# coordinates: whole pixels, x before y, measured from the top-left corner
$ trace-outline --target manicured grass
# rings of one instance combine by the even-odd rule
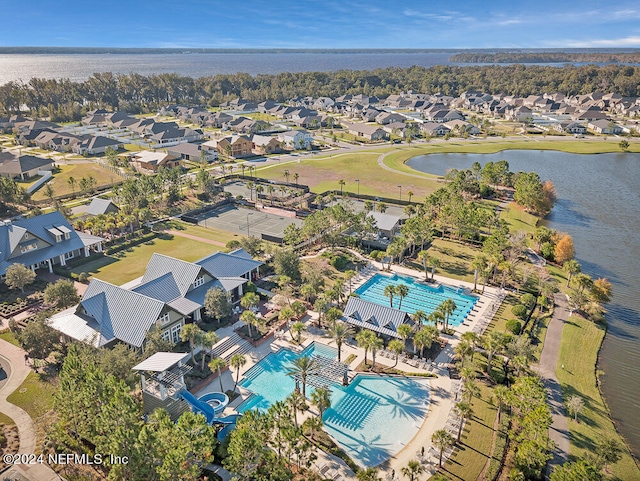
[[[13,420],[13,419],[1,412],[0,413],[0,424],[11,425],[15,424],[15,422]]]
[[[76,193],[79,193],[79,184],[82,177],[92,176],[96,179],[97,183],[96,187],[106,186],[116,182],[122,181],[123,177],[94,163],[88,163],[84,164],[60,165],[60,172],[54,175],[52,180],[48,182],[53,188],[55,196],[67,195],[72,193],[72,189],[68,182],[69,177],[73,177],[76,182],[74,189]],[[40,187],[31,197],[35,200],[42,200],[46,198],[44,194],[44,188]]]
[[[244,236],[220,229],[216,229],[209,227],[204,227],[180,221],[172,221],[169,228],[181,231],[187,234],[222,243],[226,245],[230,240],[239,240],[244,237]],[[220,250],[226,250],[226,249],[220,246]]]
[[[493,427],[497,412],[496,408],[488,402],[491,396],[491,391],[484,383],[479,383],[481,398],[474,398],[472,402],[473,416],[464,426],[461,442],[443,467],[443,472],[450,480],[475,480],[482,470],[490,454],[493,432]],[[502,453],[494,453],[500,458]]]
[[[539,218],[522,210],[519,206],[512,202],[506,206],[506,208],[501,212],[500,217],[508,226],[511,232],[523,231],[528,234],[534,232],[539,221]]]
[[[71,271],[77,274],[83,272],[107,282],[119,285],[130,281],[144,274],[147,264],[153,253],[157,253],[192,262],[223,248],[204,243],[198,241],[166,234],[159,237],[149,242],[118,253],[111,256],[106,256],[76,267]]]
[[[573,315],[564,325],[561,346],[556,369],[556,374],[562,387],[565,400],[574,395],[578,395],[583,399],[585,406],[578,416],[580,423],[569,419],[569,426],[571,446],[570,453],[572,457],[577,458],[589,453],[595,452],[595,446],[599,436],[607,436],[622,441],[615,428],[597,385],[596,368],[598,351],[605,335],[604,327]],[[634,462],[625,445],[622,459],[610,468],[615,478],[622,480],[640,479],[640,470]]]
[[[355,152],[326,157],[302,158],[297,162],[270,165],[257,170],[257,176],[271,179],[284,180],[284,171],[288,170],[292,176],[296,172],[300,175],[298,183],[309,185],[314,192],[323,192],[329,190],[340,190],[339,180],[343,179],[346,183],[343,187],[343,192],[355,196],[358,191],[358,185],[354,180],[359,179],[359,194],[397,198],[401,192],[397,185],[402,185],[403,200],[407,198],[407,192],[413,191],[412,201],[421,201],[441,184],[425,175],[425,179],[388,171],[379,166],[377,160],[381,152],[377,151]]]
[[[519,299],[513,295],[507,295],[492,320],[487,327],[486,332],[497,331],[495,332],[504,333],[506,332],[506,322],[510,319],[516,318],[511,314],[511,308],[519,303]]]
[[[33,420],[45,414],[53,408],[53,397],[56,389],[55,385],[42,379],[39,374],[31,372],[19,388],[7,397],[7,401],[20,407],[28,413]]]
[[[7,332],[0,333],[0,339],[2,339],[18,347],[21,347],[14,333],[10,331],[5,331]]]
[[[461,242],[440,238],[435,238],[427,251],[430,256],[436,257],[440,262],[440,266],[435,270],[436,275],[441,275],[452,278],[469,282],[473,282],[474,275],[474,271],[471,267],[471,263],[475,257],[480,251],[477,247]],[[421,260],[413,260],[407,264],[414,268],[424,272],[424,267]],[[429,267],[429,275],[431,275],[431,271]],[[477,286],[480,288],[480,281]]]

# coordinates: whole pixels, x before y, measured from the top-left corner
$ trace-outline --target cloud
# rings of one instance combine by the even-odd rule
[[[610,47],[614,48],[617,47],[640,47],[640,36],[629,36],[624,38],[612,39],[598,39],[582,41],[578,40],[570,40],[557,43],[558,44],[573,48],[587,48]]]
[[[514,25],[523,23],[524,22],[520,19],[507,19],[509,20],[500,21],[496,22],[497,25],[504,26]]]

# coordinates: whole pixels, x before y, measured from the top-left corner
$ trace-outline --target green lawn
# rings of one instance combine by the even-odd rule
[[[39,374],[31,372],[18,389],[8,396],[7,401],[20,407],[27,412],[33,420],[45,414],[53,408],[53,398],[56,388],[52,383],[42,380]]]
[[[556,374],[562,387],[565,400],[571,395],[579,395],[585,401],[585,407],[579,415],[579,424],[569,419],[569,427],[571,439],[571,448],[570,453],[572,457],[580,457],[585,454],[594,452],[596,439],[603,435],[621,440],[610,417],[609,412],[602,398],[597,384],[596,367],[598,352],[605,335],[605,329],[601,326],[577,316],[571,316],[563,328],[561,347],[556,369]],[[621,460],[610,468],[614,477],[622,481],[640,479],[640,471],[625,446],[625,451]]]
[[[511,295],[507,295],[492,320],[487,327],[487,333],[493,331],[504,333],[506,332],[506,322],[510,319],[516,318],[511,314],[511,308],[519,303],[519,299],[515,296]]]
[[[11,425],[15,424],[15,423],[12,418],[11,418],[3,413],[0,412],[0,424]]]
[[[185,238],[166,234],[143,244],[110,256],[106,256],[76,267],[71,271],[77,274],[83,272],[107,282],[119,285],[130,281],[144,274],[147,264],[154,252],[192,262],[224,248]]]
[[[471,245],[447,239],[440,238],[436,238],[427,250],[430,256],[436,257],[441,263],[439,267],[435,270],[436,275],[441,275],[452,278],[469,282],[473,282],[474,272],[470,265],[474,258],[481,250]],[[424,268],[422,262],[418,260],[412,260],[408,265],[424,272]],[[432,274],[429,267],[429,275]]]
[[[2,339],[18,347],[21,347],[20,344],[16,338],[14,333],[8,330],[0,334],[0,339]]]
[[[178,230],[187,234],[218,242],[226,245],[230,240],[239,240],[244,237],[244,236],[227,231],[208,227],[204,227],[180,221],[173,221],[168,226],[168,228]],[[222,246],[219,250],[225,250]]]
[[[402,186],[403,200],[409,191],[413,192],[412,200],[421,201],[441,184],[426,175],[423,179],[385,170],[378,165],[377,159],[383,151],[356,152],[311,158],[301,158],[299,162],[268,165],[257,170],[257,176],[270,179],[285,180],[284,171],[288,170],[290,174],[299,173],[299,184],[309,185],[314,192],[323,192],[329,190],[340,190],[339,180],[343,179],[346,183],[343,187],[343,191],[355,196],[358,191],[358,184],[354,180],[359,179],[359,193],[368,195],[398,198],[400,191],[398,185]]]
[[[443,472],[450,480],[475,480],[482,470],[490,454],[493,432],[493,427],[497,412],[496,408],[488,402],[491,396],[491,390],[484,383],[479,383],[481,398],[472,399],[473,418],[465,425],[461,439],[461,443],[443,467]],[[494,453],[500,460],[503,453]]]
[[[79,192],[79,184],[82,177],[93,176],[97,182],[97,187],[105,186],[117,182],[124,180],[121,176],[94,163],[88,163],[84,164],[60,165],[60,172],[54,175],[52,180],[47,183],[52,186],[55,196],[67,195],[72,193],[72,189],[67,180],[72,176],[76,181],[74,189],[76,193]],[[40,188],[31,196],[35,200],[42,200],[46,198],[44,194],[44,189]]]
[[[500,217],[508,226],[511,232],[523,231],[528,234],[534,232],[539,221],[539,218],[522,210],[519,206],[512,202],[506,206],[506,207],[501,213]]]

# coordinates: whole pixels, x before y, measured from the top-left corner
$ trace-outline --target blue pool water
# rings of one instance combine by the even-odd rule
[[[467,295],[455,288],[441,285],[437,287],[428,285],[409,277],[396,275],[390,276],[375,274],[354,292],[361,298],[385,306],[389,306],[389,298],[382,293],[387,285],[406,284],[409,288],[409,294],[402,301],[401,306],[399,297],[393,296],[393,307],[412,314],[421,309],[427,314],[433,312],[444,300],[453,299],[457,307],[449,319],[449,325],[456,326],[461,324],[474,306],[478,298],[471,295]]]
[[[363,467],[375,466],[385,461],[399,451],[413,438],[427,415],[429,404],[429,381],[425,379],[357,375],[347,388],[335,383],[331,388],[331,406],[323,415],[325,429],[342,447],[356,463]],[[337,357],[337,350],[314,342],[301,353],[296,353],[287,349],[282,349],[267,356],[248,371],[240,384],[254,394],[237,408],[238,413],[256,409],[263,411],[275,402],[283,400],[293,392],[296,383],[286,373],[291,361],[304,355],[316,354],[333,358]],[[309,397],[313,388],[307,388]]]

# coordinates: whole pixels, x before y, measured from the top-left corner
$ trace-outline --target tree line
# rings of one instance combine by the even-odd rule
[[[551,63],[556,62],[560,63],[567,62],[619,63],[640,63],[640,53],[636,52],[619,52],[615,53],[597,52],[505,52],[490,53],[475,52],[471,53],[462,53],[456,54],[449,58],[451,62],[471,63]]]
[[[170,73],[145,76],[135,73],[126,74],[96,73],[85,81],[75,82],[68,79],[49,79],[33,78],[26,82],[13,81],[0,86],[0,113],[5,115],[18,112],[25,106],[33,116],[49,117],[54,121],[78,121],[86,111],[99,107],[136,113],[151,112],[168,103],[216,106],[227,100],[239,97],[257,102],[270,99],[282,102],[298,96],[330,97],[334,98],[346,94],[363,94],[382,97],[408,90],[457,96],[468,89],[522,96],[547,92],[561,92],[567,95],[585,94],[599,90],[627,96],[640,96],[640,66],[608,65],[601,67],[596,65],[555,67],[532,65],[515,65],[503,66],[491,65],[487,66],[444,66],[399,68],[395,67],[371,70],[343,70],[332,72],[306,72],[250,75],[246,73],[225,74],[196,78]]]

